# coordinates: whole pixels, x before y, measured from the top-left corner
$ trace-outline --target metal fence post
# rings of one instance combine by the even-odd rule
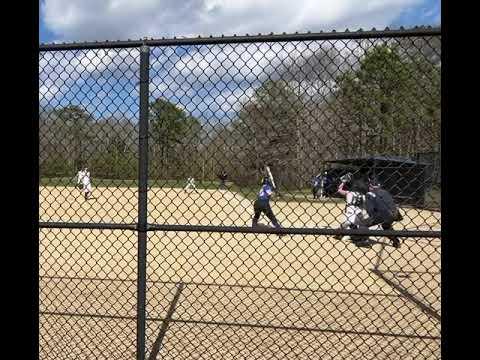
[[[137,360],[145,360],[145,340],[146,318],[146,273],[147,233],[147,200],[148,178],[148,123],[149,79],[149,65],[150,47],[143,45],[140,49],[140,108],[139,131],[139,142],[138,203],[138,255],[137,259],[138,263],[137,274]]]

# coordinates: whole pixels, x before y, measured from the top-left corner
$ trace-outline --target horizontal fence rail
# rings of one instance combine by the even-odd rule
[[[283,234],[298,235],[342,235],[346,236],[353,235],[378,236],[386,237],[391,236],[415,238],[441,238],[441,231],[391,230],[350,229],[290,228],[281,228],[277,229],[273,228],[262,228],[222,226],[179,225],[147,224],[146,231],[183,231],[206,232],[235,233]],[[89,229],[134,230],[138,230],[138,225],[134,224],[126,224],[88,223],[70,223],[48,222],[39,222],[39,228]]]

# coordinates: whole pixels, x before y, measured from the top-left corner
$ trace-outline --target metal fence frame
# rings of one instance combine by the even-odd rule
[[[147,278],[146,273],[147,231],[176,231],[239,233],[256,233],[310,235],[346,235],[391,236],[410,238],[441,238],[441,231],[404,230],[400,231],[388,230],[362,230],[307,228],[261,228],[222,226],[150,224],[147,221],[148,157],[149,68],[150,46],[162,47],[180,45],[195,45],[274,42],[320,40],[340,40],[382,38],[398,38],[414,36],[437,36],[442,34],[440,28],[422,27],[416,27],[412,29],[386,30],[379,31],[372,29],[371,31],[341,32],[281,34],[233,36],[161,39],[148,39],[138,40],[51,44],[41,44],[38,52],[87,49],[118,48],[140,48],[140,78],[139,135],[138,208],[138,222],[129,224],[103,223],[90,222],[86,223],[39,222],[39,229],[96,229],[125,230],[136,231],[138,240],[137,287],[137,360],[145,360],[146,300],[146,286]],[[157,349],[160,345],[157,338],[155,345]],[[175,296],[179,297],[180,289]]]

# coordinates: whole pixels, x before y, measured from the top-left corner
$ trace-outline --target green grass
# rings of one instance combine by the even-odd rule
[[[138,187],[138,179],[105,179],[95,178],[91,181],[93,186],[102,187],[115,187],[119,188],[134,187]],[[76,178],[56,177],[58,178],[41,178],[39,182],[40,186],[76,186]],[[148,187],[158,187],[183,188],[186,184],[186,180],[148,180]],[[218,189],[219,185],[219,181],[202,181],[196,180],[195,182],[197,189]],[[230,182],[227,182],[228,188],[233,191],[237,191],[246,194],[252,191],[256,194],[256,191],[246,187],[241,188]]]
[[[328,198],[327,200],[315,199],[312,198],[311,189],[307,188],[293,191],[281,191],[281,195],[276,197],[277,201],[314,202],[338,202],[343,200],[335,198]],[[92,185],[96,187],[114,187],[119,188],[138,187],[138,180],[134,179],[105,179],[93,178]],[[251,187],[247,186],[241,187],[231,182],[227,182],[227,188],[231,191],[235,192],[247,199],[253,201],[256,199],[260,186]],[[57,186],[59,187],[76,186],[76,177],[69,178],[63,177],[55,178],[40,178],[40,186]],[[186,184],[186,180],[150,180],[148,184],[150,188],[159,188],[163,187],[176,188],[183,188]],[[219,181],[202,181],[196,180],[196,185],[197,189],[210,189],[215,190],[219,188]]]
[[[97,178],[92,180],[92,185],[100,187],[138,187],[138,180],[134,179],[101,179]],[[76,178],[40,178],[40,186],[76,186]],[[186,181],[172,180],[150,180],[147,184],[151,187],[175,187],[180,188],[185,186]],[[218,181],[208,181],[202,182],[196,181],[197,188],[208,189],[218,188]]]
[[[137,180],[131,180],[109,179],[94,179],[93,183],[95,186],[116,187],[133,187],[137,186]],[[76,186],[77,182],[76,183],[76,178],[40,178],[39,182],[40,186]]]
[[[295,202],[312,202],[337,203],[345,201],[339,198],[317,199],[313,199],[310,187],[293,191],[281,191],[280,196],[275,197],[278,201]],[[134,179],[98,179],[93,179],[93,186],[100,187],[114,187],[119,188],[138,187],[138,180]],[[252,201],[256,199],[260,186],[252,187],[241,187],[231,182],[227,182],[228,189],[239,194],[245,198]],[[40,186],[76,186],[76,178],[57,177],[59,178],[40,178]],[[149,187],[154,188],[168,187],[171,188],[183,188],[186,184],[186,180],[150,180],[148,183]],[[425,206],[435,208],[440,207],[441,191],[439,188],[433,188],[425,194]],[[219,188],[219,181],[197,181],[195,186],[199,189],[209,189],[214,190]]]
[[[310,187],[293,191],[281,191],[280,196],[276,196],[275,200],[289,202],[310,203],[314,202],[327,203],[341,203],[345,201],[339,198],[313,199]],[[93,179],[92,185],[96,187],[108,187],[125,188],[138,187],[138,180],[130,179],[126,180],[118,179],[98,179]],[[227,189],[234,192],[251,201],[256,199],[260,186],[250,187],[241,187],[231,182],[227,182]],[[425,208],[439,209],[441,202],[441,189],[435,186],[425,194]],[[76,186],[76,178],[62,178],[40,178],[40,186],[72,186]],[[186,180],[150,180],[148,184],[150,188],[159,188],[163,187],[174,188],[183,188],[186,184]],[[197,179],[196,184],[197,189],[207,189],[216,190],[219,186],[219,181],[198,181]]]

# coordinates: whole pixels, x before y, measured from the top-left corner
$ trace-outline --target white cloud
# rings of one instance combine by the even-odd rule
[[[100,103],[110,96],[120,102],[134,95],[128,94],[128,89],[122,88],[122,83],[135,83],[138,78],[138,66],[139,49],[95,49],[93,50],[46,52],[41,52],[39,56],[39,99],[42,106],[50,106],[54,107],[65,105],[71,102],[81,102],[88,108],[89,106],[94,108],[96,103]]]
[[[58,93],[59,89],[59,88],[51,83],[46,83],[48,84],[41,84],[39,87],[39,100],[41,101],[41,105],[45,105]]]
[[[42,4],[41,15],[49,30],[58,35],[58,39],[64,41],[68,39],[77,41],[138,39],[144,37],[167,37],[187,35],[252,34],[257,33],[332,30],[342,30],[348,27],[352,29],[377,27],[381,28],[387,26],[403,11],[423,2],[423,0],[323,0],[190,0],[102,0],[45,0]]]

